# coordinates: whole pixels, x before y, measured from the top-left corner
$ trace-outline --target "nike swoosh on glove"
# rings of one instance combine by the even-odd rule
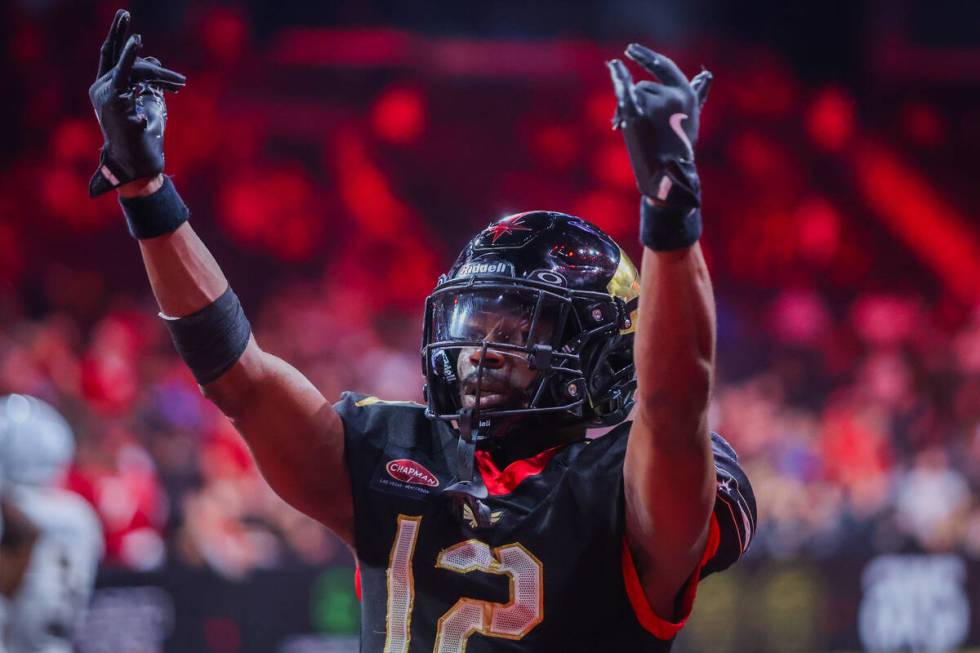
[[[707,97],[713,77],[709,71],[703,70],[689,81],[672,60],[638,44],[631,44],[625,52],[628,57],[655,77],[658,81],[643,80],[635,83],[625,64],[619,58],[608,63],[617,100],[614,128],[622,130],[639,191],[655,204],[688,209],[701,206],[700,183],[694,163],[694,149],[698,134],[700,111]]]

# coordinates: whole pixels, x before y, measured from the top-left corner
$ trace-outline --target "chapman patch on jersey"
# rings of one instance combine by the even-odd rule
[[[372,489],[409,498],[424,500],[434,493],[443,483],[438,477],[421,463],[409,458],[398,457],[384,462],[376,469],[371,481]]]

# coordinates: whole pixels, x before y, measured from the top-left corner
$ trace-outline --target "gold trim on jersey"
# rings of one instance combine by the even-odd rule
[[[384,400],[374,396],[368,396],[359,400],[354,403],[355,407],[363,407],[376,404],[389,405],[406,405],[423,406],[416,402],[408,400]]]
[[[386,638],[383,653],[408,653],[411,640],[411,623],[414,606],[415,590],[414,585],[413,560],[422,516],[411,516],[400,514],[397,517],[397,526],[395,538],[390,552],[386,577],[387,600],[386,607]],[[407,592],[407,604],[404,614],[404,623],[391,624],[392,619],[395,615],[395,589],[393,583],[395,573],[401,571],[405,574],[405,588],[397,588],[400,595],[403,589]],[[407,536],[402,530],[407,528],[411,529],[406,546],[402,540]],[[397,597],[404,601],[404,596]],[[402,550],[407,546],[407,552]]]

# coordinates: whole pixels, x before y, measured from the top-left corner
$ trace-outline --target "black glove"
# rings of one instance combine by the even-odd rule
[[[700,237],[700,183],[695,166],[693,149],[697,139],[700,110],[707,96],[712,79],[711,73],[705,69],[689,81],[671,59],[636,44],[631,44],[626,51],[627,56],[657,78],[660,83],[644,80],[634,84],[631,74],[623,62],[617,59],[608,63],[617,99],[614,128],[622,130],[639,191],[645,196],[641,221],[641,242],[654,249],[666,250],[689,246]]]
[[[164,170],[163,136],[167,115],[163,92],[182,89],[187,80],[183,75],[165,68],[153,57],[137,57],[142,45],[138,34],[126,38],[129,30],[130,14],[121,8],[116,14],[101,50],[97,79],[89,89],[89,95],[105,140],[101,153],[99,167],[89,183],[89,196],[94,197],[135,179],[154,177]]]
[[[689,82],[673,61],[638,44],[631,44],[626,51],[626,55],[662,82],[644,80],[634,84],[631,74],[621,60],[614,60],[608,63],[617,97],[617,108],[613,127],[622,129],[639,190],[657,203],[694,207],[700,206],[700,186],[695,167],[693,147],[697,139],[700,109],[706,99],[712,78],[710,71],[703,70]]]

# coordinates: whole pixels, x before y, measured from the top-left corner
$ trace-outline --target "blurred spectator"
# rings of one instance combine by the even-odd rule
[[[962,535],[962,527],[970,507],[971,493],[966,479],[958,472],[949,466],[946,452],[940,449],[931,449],[918,454],[913,468],[897,476],[895,506],[897,521],[901,528],[914,537],[919,545],[928,550],[946,551],[955,547],[957,541]]]

